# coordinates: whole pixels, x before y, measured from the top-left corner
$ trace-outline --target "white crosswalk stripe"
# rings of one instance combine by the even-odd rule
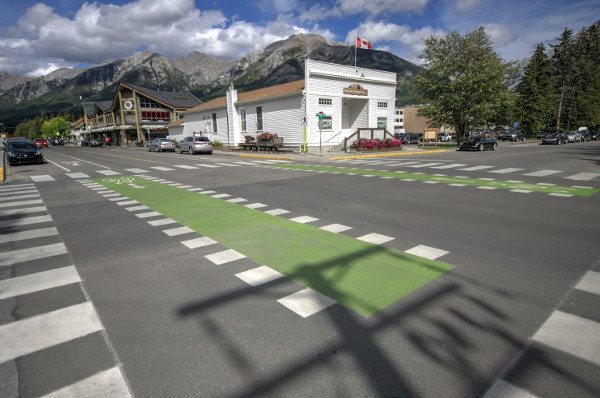
[[[544,177],[550,175],[556,174],[561,172],[562,171],[552,170],[542,170],[538,171],[529,173],[522,174],[526,176],[540,177]]]
[[[0,363],[75,339],[101,330],[102,326],[94,308],[90,301],[80,304],[6,324],[0,326]]]
[[[565,178],[574,180],[583,181],[589,181],[596,178],[596,177],[600,176],[600,173],[583,172],[577,174],[566,177]]]
[[[586,318],[581,313],[575,314],[569,313],[562,309],[556,309],[532,337],[532,341],[541,345],[533,349],[534,362],[530,364],[531,359],[527,359],[529,348],[519,357],[524,358],[526,366],[536,367],[536,361],[545,361],[545,355],[540,356],[539,352],[544,349],[553,350],[581,359],[586,365],[593,364],[600,368],[600,322]],[[528,392],[527,385],[516,385],[505,379],[500,379],[485,393],[484,398],[527,397],[536,397]],[[579,290],[592,294],[597,303],[600,303],[600,271],[588,271],[574,288],[574,292]],[[549,384],[555,381],[554,371],[548,377],[545,384]],[[512,366],[519,367],[519,361]],[[593,312],[591,318],[597,319]],[[569,306],[565,306],[567,311],[570,310]],[[595,309],[598,305],[589,307]],[[528,379],[522,380],[526,383]],[[540,374],[536,378],[540,378]],[[581,379],[577,384],[581,383]]]
[[[23,241],[22,245],[31,242],[27,248],[11,250],[0,253],[0,268],[5,268],[15,265],[20,265],[22,270],[26,270],[28,261],[47,259],[49,264],[55,264],[59,267],[28,274],[0,279],[0,300],[14,299],[18,297],[42,294],[49,291],[59,294],[60,290],[82,282],[75,266],[64,264],[69,260],[69,256],[55,257],[69,253],[63,242],[41,245],[38,240],[59,236],[56,226],[47,226],[54,221],[48,212],[41,199],[34,201],[23,200],[21,192],[13,187],[0,187],[0,197],[13,199],[10,209],[0,210],[0,228],[11,228],[11,232],[3,232],[0,236],[0,244]],[[92,334],[102,332],[103,327],[92,303],[87,300],[60,308],[49,306],[47,311],[10,322],[5,320],[12,318],[4,316],[5,322],[0,325],[0,364],[32,355],[44,355],[42,350],[69,350],[70,343]],[[64,372],[53,370],[53,378],[63,376],[72,385],[67,385],[45,396],[50,397],[101,396],[130,397],[129,388],[119,368],[114,364],[112,368],[73,383],[68,370]],[[26,314],[30,311],[26,306],[27,300],[19,304],[19,312]],[[32,184],[19,189],[28,188],[38,194],[36,187]],[[48,372],[42,366],[39,371]],[[31,207],[32,203],[41,205]],[[111,350],[107,344],[104,349]],[[14,201],[21,196],[21,201]],[[34,377],[34,373],[27,376]]]

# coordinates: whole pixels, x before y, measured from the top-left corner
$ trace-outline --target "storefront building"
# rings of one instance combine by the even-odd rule
[[[82,131],[80,140],[88,138],[104,139],[108,138],[117,145],[127,145],[137,142],[147,142],[155,138],[166,137],[168,133],[167,125],[172,122],[181,119],[184,112],[202,103],[190,93],[182,92],[157,91],[126,83],[120,82],[112,101],[82,102],[84,113],[85,127]]]
[[[226,146],[235,147],[244,142],[246,136],[256,137],[263,132],[275,134],[284,139],[284,146],[294,149],[305,150],[338,145],[360,128],[376,128],[382,139],[384,129],[393,134],[396,84],[396,73],[310,60],[305,60],[305,79],[293,82],[251,91],[239,93],[232,85],[225,96],[197,106],[185,112],[183,122],[169,124],[169,138],[180,140],[185,136],[198,135],[207,135]]]

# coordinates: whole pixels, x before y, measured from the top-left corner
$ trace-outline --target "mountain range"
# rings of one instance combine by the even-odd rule
[[[28,118],[33,118],[41,113],[54,114],[69,112],[76,118],[80,117],[82,111],[80,103],[107,100],[113,98],[117,84],[121,81],[156,90],[188,91],[204,101],[223,95],[232,82],[240,92],[290,82],[304,78],[304,59],[310,59],[353,66],[355,62],[355,48],[342,43],[332,42],[319,35],[311,34],[292,35],[285,40],[275,42],[260,50],[250,53],[236,61],[227,61],[194,51],[182,58],[168,59],[160,54],[144,51],[129,57],[82,68],[62,68],[42,77],[32,78],[11,75],[0,71],[0,121],[9,126],[13,126]],[[361,67],[390,71],[397,73],[397,101],[400,106],[409,102],[408,82],[421,68],[386,51],[372,50],[357,50],[356,64]]]

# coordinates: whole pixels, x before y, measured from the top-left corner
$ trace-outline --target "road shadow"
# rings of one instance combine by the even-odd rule
[[[311,373],[317,370],[329,371],[337,355],[350,358],[358,374],[352,379],[369,380],[363,387],[374,397],[421,397],[432,396],[422,391],[435,391],[436,387],[425,387],[421,384],[428,378],[435,385],[436,373],[441,367],[452,374],[454,388],[458,388],[460,396],[477,396],[486,391],[512,357],[503,357],[501,362],[489,366],[489,358],[477,351],[490,349],[481,345],[489,339],[516,353],[527,343],[510,331],[513,320],[509,314],[493,304],[493,300],[483,300],[471,291],[485,291],[487,297],[505,300],[515,300],[506,290],[461,277],[450,272],[372,316],[366,318],[338,304],[332,306],[310,317],[325,317],[338,338],[329,344],[305,351],[283,366],[279,365],[267,375],[259,375],[241,388],[224,391],[219,396],[237,397],[276,396],[288,386],[296,386],[303,381],[310,384]],[[219,321],[208,312],[216,307],[232,305],[259,294],[276,300],[281,297],[272,292],[274,286],[290,282],[286,277],[255,287],[244,285],[215,296],[183,304],[177,313],[182,318],[195,317],[203,329],[216,338],[219,334]],[[342,262],[354,260],[358,256],[368,257],[383,249],[377,246],[351,256],[342,256],[320,264],[303,264],[297,272],[304,275],[302,267],[318,268],[320,272],[313,272],[311,283],[328,283],[325,275],[335,268],[337,278],[344,278],[344,270],[336,268]],[[230,339],[219,346],[230,367],[243,370],[253,365],[254,359],[244,355],[244,348]],[[429,361],[432,373],[421,380],[414,379],[413,369],[415,359]],[[339,396],[333,385],[330,396]],[[447,392],[451,397],[458,392],[449,388]],[[471,336],[473,331],[479,336],[476,341]],[[338,369],[343,373],[348,369]],[[287,276],[294,280],[294,275]]]

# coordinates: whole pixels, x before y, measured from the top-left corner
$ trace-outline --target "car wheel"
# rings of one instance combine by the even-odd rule
[[[497,148],[497,143],[494,143],[491,149],[494,150],[498,149]]]
[[[478,144],[478,149],[479,151],[483,151],[484,149],[483,145],[481,143],[479,146]]]
[[[193,147],[190,146],[189,149],[189,154],[192,155],[194,154],[194,150]]]
[[[148,152],[151,152],[151,149],[149,145],[147,148]]]

